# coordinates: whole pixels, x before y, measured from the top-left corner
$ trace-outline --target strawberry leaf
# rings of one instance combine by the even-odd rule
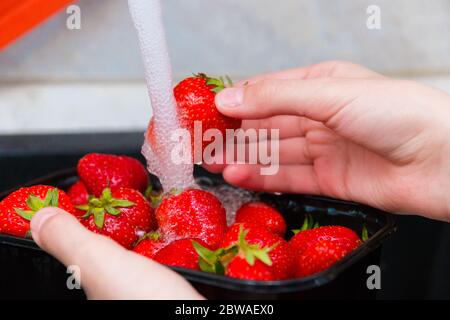
[[[23,210],[15,208],[14,209],[15,211],[18,215],[27,220],[30,221],[32,217],[33,217],[35,212],[30,210]]]
[[[107,205],[106,207],[105,205],[105,209],[109,214],[116,215],[117,215],[121,213],[121,211],[113,207],[114,206]]]
[[[308,229],[309,227],[309,215],[307,214],[300,229],[300,231],[304,231]]]
[[[198,263],[200,268],[202,271],[221,275],[225,275],[225,268],[223,262],[223,258],[228,255],[229,255],[232,250],[237,251],[233,249],[233,247],[228,248],[224,249],[225,248],[220,248],[214,251],[208,249],[204,247],[197,242],[196,241],[192,241],[193,246],[196,251],[199,255]]]
[[[246,250],[245,253],[245,258],[249,265],[253,266],[255,262],[255,257],[254,252],[250,251],[251,250]]]
[[[50,192],[50,198],[51,198],[50,202],[50,206],[53,207],[58,207],[58,191],[55,187],[54,189],[48,191],[47,196]]]
[[[44,203],[41,198],[35,196],[31,194],[26,200],[26,203],[31,210],[36,212],[37,211],[44,207]],[[48,193],[47,194],[48,196]]]
[[[270,257],[269,256],[268,251],[263,249],[264,250],[258,250],[254,251],[254,255],[257,259],[261,261],[265,264],[269,266],[273,265],[272,264],[272,261]]]
[[[95,207],[101,207],[102,205],[102,201],[100,199],[96,198],[92,198],[90,201],[90,204]]]
[[[227,86],[230,87],[234,86],[233,85],[233,82],[229,76],[227,75],[226,74],[225,78],[227,82]]]
[[[102,193],[102,198],[106,200],[110,200],[112,197],[111,189],[109,188],[105,188]]]
[[[267,265],[271,266],[272,262],[269,256],[269,252],[279,244],[277,243],[270,247],[266,247],[262,248],[259,244],[249,244],[245,239],[249,231],[250,230],[244,230],[241,224],[240,231],[238,237],[238,241],[237,245],[238,249],[238,255],[239,253],[243,254],[245,259],[249,265],[253,266],[256,259],[260,260]]]
[[[102,208],[95,208],[93,209],[94,219],[94,224],[100,229],[102,229],[104,224],[105,216],[105,210]]]
[[[119,199],[113,199],[111,202],[111,206],[116,207],[130,207],[135,205],[135,203],[131,201]]]
[[[363,225],[361,236],[361,240],[364,242],[366,242],[369,238],[369,236],[368,231],[365,225]]]
[[[90,207],[88,204],[83,204],[85,205],[81,205],[75,206],[75,208],[83,211],[88,211]]]
[[[220,248],[216,251],[213,251],[206,248],[201,245],[196,241],[192,241],[193,246],[195,250],[204,261],[209,264],[212,265],[218,261],[218,256],[222,253]]]

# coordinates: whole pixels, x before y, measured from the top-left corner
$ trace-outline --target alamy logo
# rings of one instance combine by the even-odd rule
[[[212,128],[202,131],[202,121],[194,121],[193,138],[188,130],[181,128],[174,131],[170,137],[172,141],[176,143],[174,148],[171,152],[171,161],[176,164],[203,163],[210,165],[213,164],[261,164],[260,175],[274,175],[278,173],[279,167],[279,129],[239,129],[235,130],[231,129],[226,129],[224,135],[220,130]],[[193,150],[191,150],[191,141],[193,141]],[[204,142],[207,142],[206,146],[202,148]]]
[[[370,275],[367,279],[366,284],[368,289],[371,290],[380,290],[381,288],[381,270],[379,266],[377,265],[371,265],[367,267],[366,274]]]
[[[67,267],[67,269],[66,273],[70,274],[70,275],[67,279],[66,284],[68,289],[71,290],[77,289],[81,289],[81,271],[79,266],[75,265],[71,265]]]
[[[66,20],[66,25],[67,29],[72,30],[80,30],[81,28],[81,10],[79,6],[77,5],[71,5],[66,8],[66,13],[69,15]]]
[[[366,25],[369,30],[380,30],[381,28],[381,10],[379,6],[375,5],[370,5],[369,7],[368,5],[366,12],[368,16],[367,18]]]

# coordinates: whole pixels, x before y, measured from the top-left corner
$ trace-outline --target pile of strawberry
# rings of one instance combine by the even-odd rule
[[[136,159],[124,156],[100,154],[88,154],[79,160],[77,168],[79,179],[66,193],[52,186],[39,185],[17,190],[0,202],[0,232],[20,237],[30,237],[30,220],[37,211],[45,207],[58,207],[72,214],[87,228],[93,232],[109,237],[126,248],[166,265],[204,271],[241,279],[267,281],[303,277],[325,270],[357,247],[362,242],[353,230],[339,226],[316,227],[308,218],[297,234],[288,241],[284,238],[286,234],[286,222],[279,212],[265,203],[255,202],[245,204],[237,211],[234,225],[227,226],[225,210],[217,197],[207,191],[196,189],[179,190],[161,194],[151,188],[145,167]],[[222,116],[214,104],[215,94],[225,87],[225,80],[208,77],[203,73],[182,80],[174,89],[181,126],[193,133],[195,121],[201,121],[203,132],[214,127],[223,133],[227,130],[241,127],[241,120]],[[154,143],[153,123],[151,121],[146,138]]]
[[[284,239],[286,232],[286,223],[283,217],[276,209],[262,202],[253,202],[245,204],[237,211],[234,225],[227,226],[225,209],[214,195],[204,190],[190,189],[161,194],[151,189],[146,169],[139,161],[131,157],[101,154],[88,154],[79,160],[77,168],[79,179],[66,193],[52,186],[39,185],[17,190],[0,202],[0,232],[20,237],[30,237],[30,220],[37,211],[44,207],[58,207],[72,214],[90,231],[110,237],[123,246],[155,261],[171,266],[199,270],[241,279],[272,281],[307,276],[324,270],[355,249],[362,241],[351,229],[339,226],[315,227],[307,220],[300,231],[288,241]]]

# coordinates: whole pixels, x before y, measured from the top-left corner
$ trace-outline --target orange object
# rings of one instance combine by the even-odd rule
[[[10,43],[30,30],[73,1],[74,0],[0,0],[0,50],[4,49]]]

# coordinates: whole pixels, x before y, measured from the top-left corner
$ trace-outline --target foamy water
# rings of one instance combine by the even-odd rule
[[[232,225],[235,219],[236,211],[245,203],[253,201],[258,201],[258,196],[256,193],[229,185],[226,184],[214,185],[210,179],[206,178],[200,178],[196,180],[201,187],[201,188],[210,192],[214,194],[217,198],[221,200],[222,204],[226,211],[227,217],[227,224]]]
[[[161,15],[161,6],[159,0],[129,0],[128,3],[133,22],[137,31],[139,43],[143,61],[146,81],[153,111],[154,123],[154,142],[146,140],[142,150],[147,162],[149,171],[159,177],[163,187],[166,192],[172,188],[183,189],[187,187],[196,187],[193,175],[193,164],[178,165],[171,161],[171,154],[176,142],[170,141],[170,134],[179,128],[176,109],[176,103],[173,93],[172,73]],[[214,186],[205,179],[199,182],[203,189],[210,191],[220,199],[227,213],[227,222],[230,226],[234,222],[236,210],[243,204],[256,199],[255,193],[227,185]]]
[[[176,103],[173,92],[172,72],[162,20],[161,11],[161,4],[159,0],[129,0],[128,3],[131,16],[136,29],[143,61],[146,82],[153,110],[154,126],[154,142],[145,141],[142,151],[147,161],[148,170],[159,178],[165,191],[174,188],[182,189],[195,185],[192,164],[175,164],[171,159],[171,152],[175,149],[177,142],[170,140],[170,135],[179,128],[176,110]]]

